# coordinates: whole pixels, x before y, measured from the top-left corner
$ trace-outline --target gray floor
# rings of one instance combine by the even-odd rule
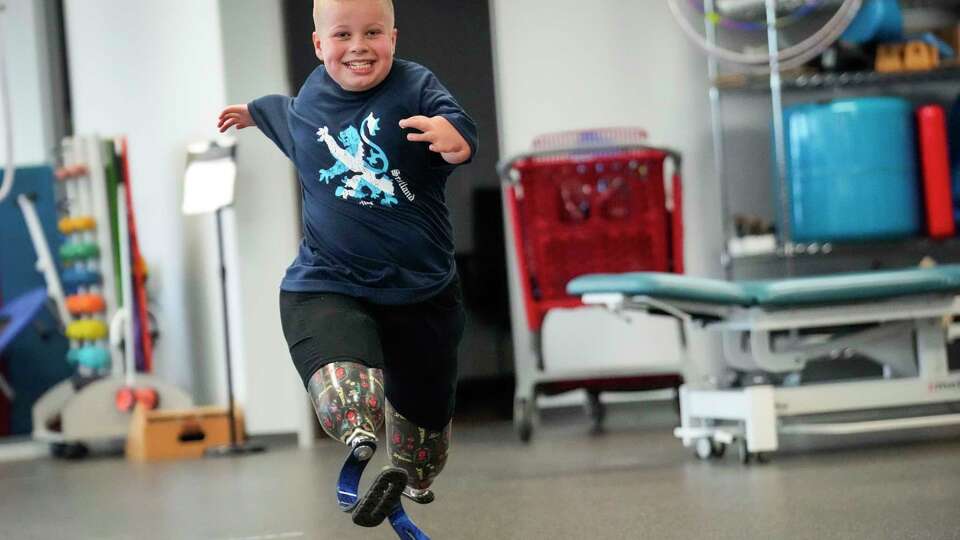
[[[669,433],[674,420],[669,406],[619,406],[612,410],[604,436],[588,436],[589,422],[577,410],[547,413],[530,446],[519,444],[507,420],[461,421],[455,432],[455,453],[437,486],[438,500],[430,506],[410,508],[411,515],[435,539],[606,539],[729,538],[960,539],[960,433],[944,431],[849,441],[787,440],[787,448],[766,465],[742,467],[733,454],[713,464],[696,461]],[[129,464],[118,458],[98,457],[75,463],[46,460],[0,464],[0,539],[300,539],[397,538],[387,526],[360,530],[335,508],[332,487],[343,451],[337,445],[323,441],[312,452],[277,446],[261,456],[148,465]]]

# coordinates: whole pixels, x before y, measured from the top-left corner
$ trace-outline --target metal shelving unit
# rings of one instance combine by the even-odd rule
[[[781,87],[783,91],[804,91],[825,89],[862,88],[900,84],[907,84],[911,85],[960,81],[960,64],[953,64],[929,71],[896,73],[883,73],[868,71],[819,73],[781,74]],[[717,76],[713,84],[719,90],[727,92],[748,92],[761,93],[770,92],[768,76],[742,74]]]
[[[767,83],[765,88],[770,92],[773,121],[777,182],[779,189],[780,218],[777,226],[782,238],[790,239],[787,206],[785,148],[783,139],[782,110],[782,90],[778,59],[779,37],[776,21],[776,0],[765,0],[767,31],[768,51],[770,58],[770,71],[768,76],[764,77]],[[709,95],[711,114],[711,131],[714,148],[714,164],[717,172],[721,203],[721,216],[724,242],[721,252],[721,262],[727,279],[731,279],[733,259],[728,251],[728,242],[733,236],[729,197],[726,185],[722,125],[721,91],[725,89],[717,83],[720,79],[719,63],[713,55],[707,55],[708,78],[710,82]],[[705,35],[709,44],[716,45],[716,22],[706,17],[705,28]],[[715,0],[704,0],[704,10],[712,13],[715,8]],[[788,253],[790,249],[782,249],[778,246],[777,251]],[[788,272],[792,275],[792,264],[788,264]]]
[[[859,252],[868,254],[894,249],[899,252],[910,251],[919,254],[960,254],[960,239],[941,242],[920,238],[891,241],[809,244],[799,244],[792,241],[789,218],[790,213],[783,125],[783,100],[786,93],[867,89],[893,85],[912,85],[960,82],[960,61],[931,71],[892,73],[866,72],[802,73],[780,73],[777,59],[780,37],[776,23],[776,0],[764,0],[766,11],[768,51],[770,58],[770,74],[720,74],[718,61],[709,54],[707,58],[712,141],[715,149],[714,165],[718,175],[724,243],[721,252],[721,262],[727,279],[732,279],[734,261],[755,261],[773,258],[784,260],[787,277],[794,275],[794,260],[803,257],[818,257],[832,254],[849,256]],[[726,178],[721,97],[723,93],[769,95],[771,109],[774,158],[779,211],[776,226],[780,233],[775,248],[768,253],[733,256],[729,250],[729,240],[734,237],[733,222]],[[960,8],[960,0],[901,0],[904,7],[938,7],[952,9]],[[709,43],[716,44],[716,24],[706,20],[705,35]],[[716,0],[704,0],[705,10],[712,11]]]

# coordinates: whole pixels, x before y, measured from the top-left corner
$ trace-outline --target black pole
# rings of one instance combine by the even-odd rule
[[[232,362],[227,294],[226,273],[226,265],[223,242],[222,207],[216,210],[217,241],[218,247],[218,259],[220,267],[220,276],[222,299],[222,310],[223,330],[225,342],[226,374],[228,401],[229,435],[230,446],[237,446],[235,423],[232,377]]]
[[[261,446],[248,444],[238,444],[236,433],[234,406],[234,399],[232,379],[232,365],[227,292],[227,276],[223,237],[222,214],[223,207],[216,209],[217,240],[220,271],[220,276],[222,299],[222,315],[224,331],[228,404],[229,438],[229,445],[222,447],[212,448],[211,452],[217,455],[232,455],[257,452],[262,452],[265,448]]]

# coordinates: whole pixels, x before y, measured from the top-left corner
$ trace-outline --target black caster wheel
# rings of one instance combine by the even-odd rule
[[[602,433],[604,429],[603,425],[606,417],[606,406],[600,401],[600,392],[589,392],[586,407],[587,412],[592,422],[591,431],[592,434],[598,434]]]
[[[521,442],[527,443],[530,441],[533,430],[533,405],[530,400],[524,399],[515,399],[514,418],[514,424]]]
[[[738,446],[738,456],[739,460],[742,465],[748,465],[754,457],[753,454],[748,451],[748,447],[747,443],[745,439],[740,439],[737,444]]]
[[[747,444],[745,439],[741,439],[738,443],[738,455],[740,463],[744,465],[747,465],[751,463],[760,464],[764,464],[769,462],[769,456],[767,453],[759,452],[749,452],[747,448]]]
[[[81,443],[52,443],[50,447],[52,457],[69,460],[78,460],[84,458],[89,454],[89,450],[87,446]]]

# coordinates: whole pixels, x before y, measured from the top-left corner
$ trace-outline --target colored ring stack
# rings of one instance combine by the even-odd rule
[[[62,261],[66,263],[81,262],[86,260],[99,258],[100,252],[99,246],[95,243],[91,242],[72,242],[62,245],[59,252]]]
[[[92,231],[96,226],[96,220],[91,216],[68,217],[68,216],[61,219],[58,224],[59,229],[63,234],[68,235],[79,232]]]
[[[88,315],[92,315],[104,312],[106,308],[105,300],[101,295],[97,294],[85,293],[87,294],[76,294],[66,298],[67,309],[75,316]]]
[[[105,339],[108,336],[109,330],[106,324],[102,321],[95,319],[82,319],[71,323],[67,325],[66,332],[68,339],[76,341],[97,341]]]
[[[109,330],[104,318],[107,307],[105,300],[99,289],[102,283],[102,277],[99,270],[101,251],[100,246],[93,240],[93,233],[97,227],[97,219],[88,213],[90,205],[85,203],[83,180],[89,181],[89,169],[82,163],[59,168],[55,174],[57,179],[65,183],[69,213],[59,220],[58,229],[68,238],[58,251],[65,268],[61,278],[66,293],[70,295],[66,299],[67,310],[77,319],[67,325],[66,334],[71,341],[71,347],[67,355],[67,361],[88,373],[98,373],[108,370],[111,364],[111,354],[106,345]],[[70,208],[74,201],[80,203],[75,207]]]
[[[82,289],[86,289],[100,284],[101,280],[101,276],[98,271],[75,267],[72,267],[65,270],[61,276],[61,280],[65,290],[69,293],[75,293]]]
[[[85,177],[88,172],[87,166],[80,164],[74,165],[66,166],[59,168],[55,171],[55,175],[58,180],[63,181],[73,180]]]
[[[68,352],[67,359],[69,363],[87,368],[94,371],[99,371],[108,368],[110,364],[110,354],[107,348],[96,346],[87,346],[70,349]]]

